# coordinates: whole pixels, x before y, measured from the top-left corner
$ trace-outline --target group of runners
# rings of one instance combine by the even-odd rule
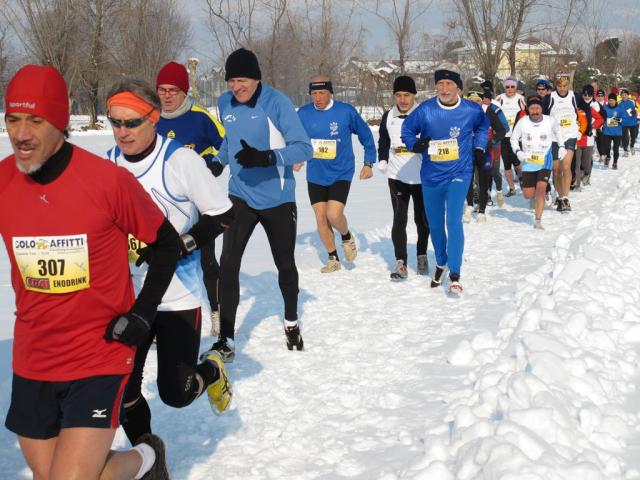
[[[240,48],[227,58],[224,75],[230,89],[218,99],[219,119],[189,99],[189,77],[185,67],[172,61],[158,72],[155,87],[135,78],[117,81],[107,93],[106,108],[116,145],[101,158],[67,142],[69,110],[66,82],[55,68],[27,65],[14,74],[5,93],[5,122],[14,153],[0,163],[0,201],[13,207],[0,211],[0,228],[11,263],[11,277],[16,296],[12,394],[5,426],[17,434],[24,457],[36,479],[169,479],[162,439],[152,433],[152,412],[141,390],[144,365],[154,342],[158,360],[157,388],[162,402],[180,409],[206,393],[216,414],[228,409],[233,393],[224,364],[234,361],[240,266],[246,245],[258,223],[265,229],[285,306],[282,318],[287,349],[304,350],[298,315],[298,273],[295,261],[296,227],[295,172],[305,169],[309,196],[327,261],[319,271],[329,275],[355,260],[359,249],[344,212],[356,167],[351,135],[356,135],[365,150],[359,180],[372,178],[374,166],[387,177],[393,215],[392,240],[397,263],[389,278],[398,282],[408,277],[407,222],[411,199],[417,234],[415,271],[430,278],[432,289],[445,285],[451,294],[460,295],[464,236],[463,221],[476,211],[478,222],[485,222],[494,182],[498,207],[516,193],[518,179],[523,196],[533,200],[535,228],[542,229],[542,213],[550,195],[549,180],[554,177],[557,210],[570,211],[569,192],[590,184],[592,159],[617,169],[620,145],[633,155],[637,129],[637,106],[624,88],[607,96],[587,84],[577,99],[563,74],[552,84],[542,79],[528,98],[517,92],[518,80],[509,77],[502,83],[506,92],[495,97],[491,81],[464,92],[460,74],[452,68],[435,71],[436,96],[418,104],[416,84],[410,76],[398,76],[393,83],[393,106],[382,115],[377,146],[370,128],[354,107],[334,99],[332,79],[322,74],[309,79],[310,102],[297,110],[286,95],[261,81],[260,65],[254,53]],[[200,355],[203,304],[210,306],[211,348]],[[133,448],[126,451],[110,451],[115,432],[121,424]],[[216,178],[229,169],[228,196]],[[430,236],[436,263],[431,270],[426,256]],[[215,238],[224,235],[219,263],[215,251]],[[502,193],[501,157],[509,191]]]

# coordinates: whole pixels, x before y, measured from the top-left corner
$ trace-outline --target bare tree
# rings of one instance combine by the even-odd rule
[[[240,46],[251,48],[253,47],[254,28],[254,17],[260,5],[258,0],[206,0],[206,5],[210,28],[212,34],[217,45],[220,56],[219,62],[221,65],[229,54]]]
[[[415,40],[420,38],[421,32],[415,32],[416,25],[420,24],[419,20],[427,11],[433,2],[430,0],[385,0],[384,2],[380,0],[357,0],[358,3],[366,10],[372,13],[382,20],[392,34],[395,42],[399,58],[400,73],[405,74],[405,63],[417,42]]]
[[[485,78],[494,80],[504,54],[505,44],[513,51],[513,60],[515,64],[515,45],[519,36],[528,13],[536,0],[453,0],[458,16],[458,24],[463,27],[473,47],[477,64]],[[515,68],[512,63],[511,70]]]

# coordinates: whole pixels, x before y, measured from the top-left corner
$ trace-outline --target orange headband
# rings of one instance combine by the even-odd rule
[[[114,95],[107,100],[107,106],[109,111],[114,106],[119,106],[131,109],[142,116],[147,115],[150,121],[155,124],[160,120],[160,111],[156,108],[131,92],[127,91],[125,92],[121,92]]]

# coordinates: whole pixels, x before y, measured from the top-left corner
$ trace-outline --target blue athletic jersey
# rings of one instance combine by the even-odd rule
[[[160,118],[156,128],[157,133],[163,136],[177,141],[187,148],[192,149],[209,163],[217,153],[222,143],[224,135],[224,129],[215,117],[205,109],[194,105],[191,109],[178,117],[173,119]]]
[[[376,159],[376,149],[374,140],[371,130],[358,113],[353,106],[339,101],[333,101],[327,110],[319,110],[311,103],[299,108],[298,115],[310,138],[314,149],[314,156],[307,164],[307,181],[321,185],[328,186],[340,180],[351,181],[355,172],[355,159],[352,142],[352,134],[357,135],[360,142],[363,146],[365,154],[364,163],[374,163]]]
[[[634,127],[637,123],[637,109],[634,101],[628,99],[619,103],[619,106],[622,112],[622,116],[621,117],[622,121],[621,125],[624,127]]]
[[[477,147],[486,150],[490,121],[480,105],[462,98],[453,107],[443,106],[436,96],[421,103],[403,122],[401,138],[410,152],[418,139],[431,138],[429,150],[423,153],[423,160],[421,170],[422,185],[433,187],[449,181],[454,178],[470,179],[473,173],[473,157],[472,150]]]
[[[280,91],[261,83],[253,98],[245,104],[236,101],[229,90],[220,96],[218,104],[221,118],[226,134],[215,160],[230,167],[229,193],[242,199],[253,209],[265,209],[275,207],[288,202],[295,202],[295,181],[292,170],[294,164],[308,161],[312,155],[311,143],[290,99]],[[237,162],[235,156],[242,148],[240,140],[245,140],[248,145],[262,151],[273,150],[276,160],[276,165],[266,167],[244,168]]]
[[[604,119],[604,124],[602,128],[602,134],[610,136],[622,136],[622,127],[621,120],[625,112],[622,109],[620,104],[612,107],[607,103],[602,107],[602,112]]]

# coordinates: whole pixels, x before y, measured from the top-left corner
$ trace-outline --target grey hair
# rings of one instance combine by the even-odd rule
[[[107,99],[119,93],[126,92],[130,92],[154,107],[156,109],[161,110],[161,105],[159,97],[157,93],[148,82],[138,78],[125,78],[118,81],[112,85],[107,95]]]

